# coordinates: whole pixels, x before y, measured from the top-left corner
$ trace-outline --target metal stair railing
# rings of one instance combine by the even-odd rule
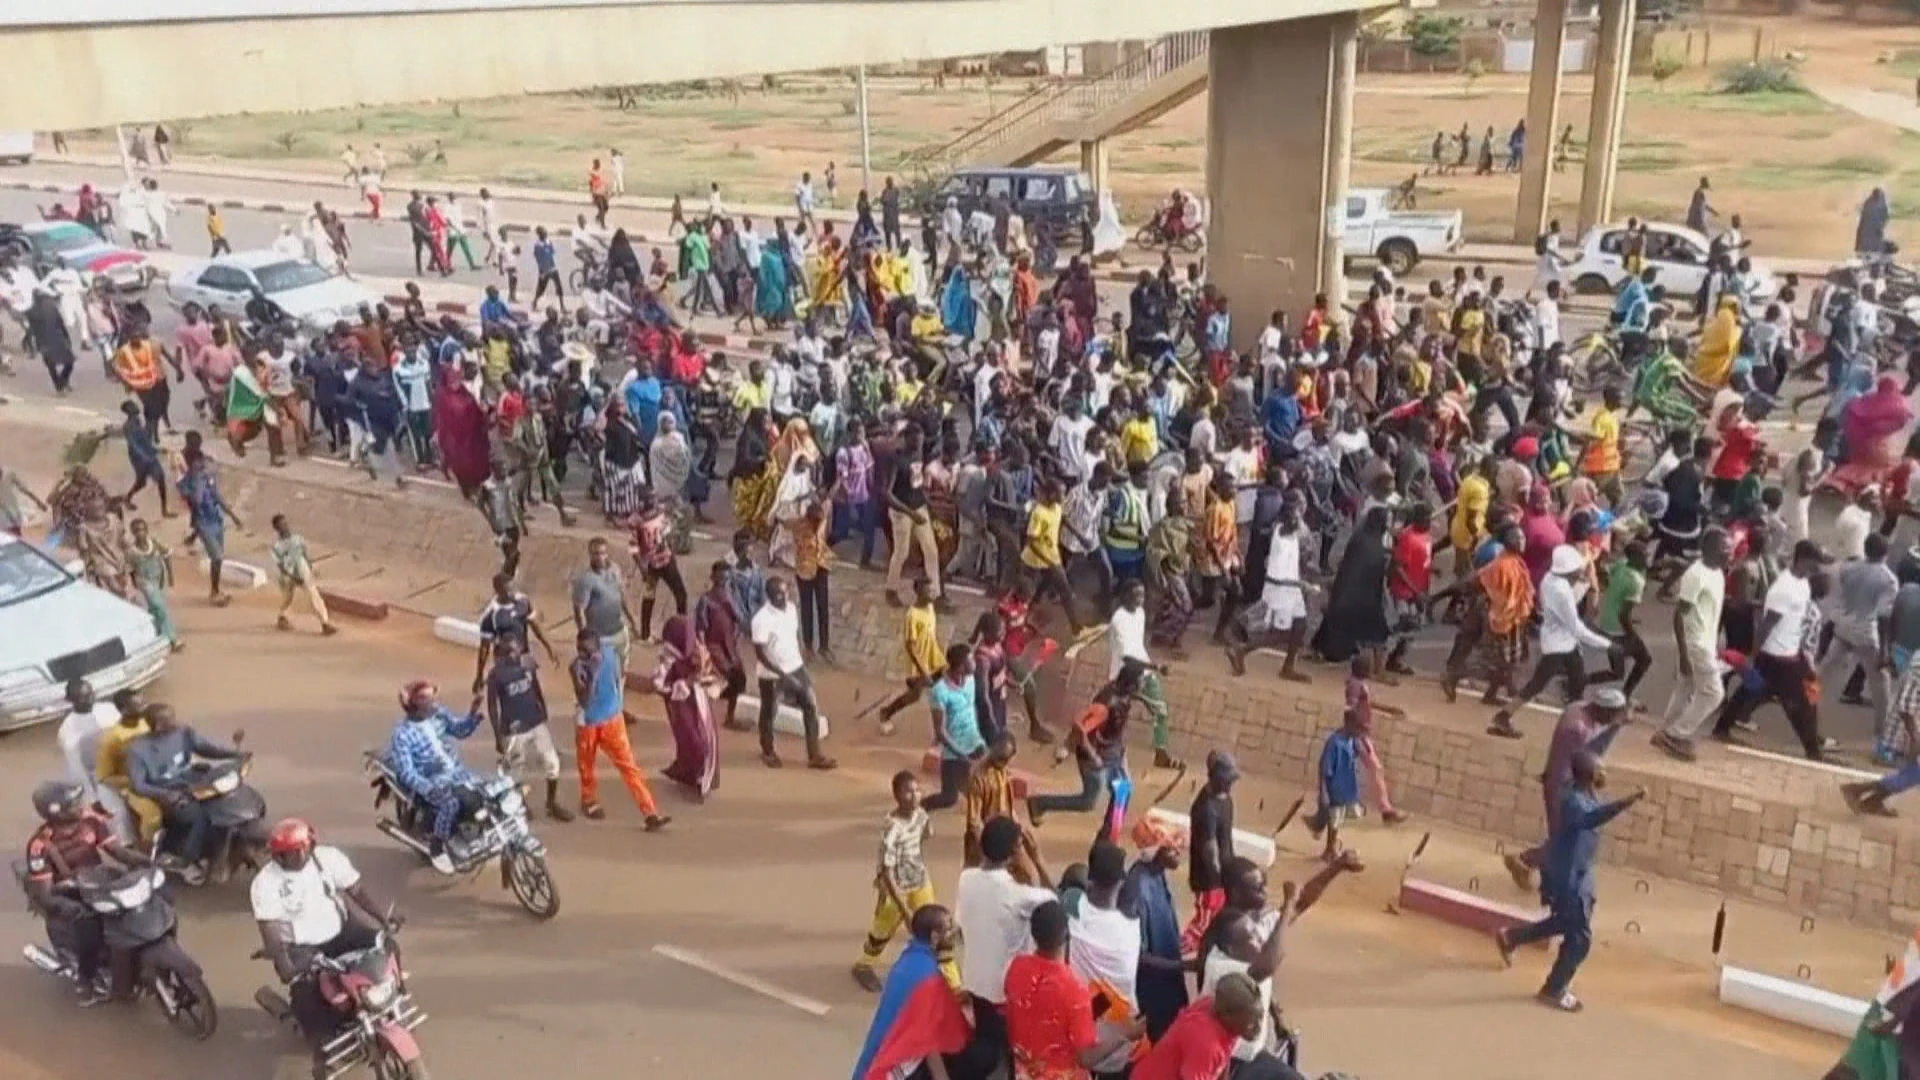
[[[1158,79],[1207,54],[1208,31],[1190,31],[1164,37],[1152,43],[1146,50],[1104,74],[1042,87],[1028,94],[946,144],[917,155],[930,167],[948,171],[963,165],[1025,133],[1041,127],[1084,120],[1146,89]]]

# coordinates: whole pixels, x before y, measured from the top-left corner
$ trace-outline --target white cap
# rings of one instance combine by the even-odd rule
[[[1575,546],[1562,544],[1554,549],[1551,564],[1551,572],[1556,575],[1570,575],[1581,572],[1585,568],[1586,559]]]

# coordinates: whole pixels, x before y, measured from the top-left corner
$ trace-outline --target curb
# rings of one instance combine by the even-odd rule
[[[1413,878],[1403,878],[1395,904],[1399,911],[1423,914],[1462,929],[1489,936],[1498,931],[1508,930],[1537,921],[1546,915],[1544,908],[1527,909],[1435,883]]]
[[[263,569],[242,561],[227,559],[222,561],[222,585],[236,586],[245,590],[252,590],[264,587],[268,581],[268,575]],[[210,561],[203,555],[199,558],[199,566],[203,573],[211,575]]]
[[[1237,856],[1248,858],[1264,869],[1272,867],[1277,858],[1277,844],[1273,838],[1236,828],[1233,832],[1234,851]],[[1147,811],[1147,818],[1165,827],[1179,830],[1185,834],[1191,835],[1191,822],[1189,814],[1155,807]]]
[[[373,621],[381,621],[387,619],[390,613],[388,604],[384,601],[366,598],[350,593],[323,586],[318,591],[331,612],[337,612],[356,618]]]
[[[1720,1003],[1751,1011],[1803,1027],[1845,1038],[1853,1037],[1868,1010],[1870,1003],[1805,984],[1730,966],[1722,966],[1717,991]]]

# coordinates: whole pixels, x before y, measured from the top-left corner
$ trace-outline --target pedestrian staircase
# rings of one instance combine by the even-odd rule
[[[956,169],[971,166],[1020,166],[1032,164],[1078,142],[1092,142],[1135,130],[1197,95],[1208,83],[1208,35],[1205,30],[1168,35],[1102,75],[1042,85],[949,142],[917,152],[906,163],[923,175],[937,180]]]

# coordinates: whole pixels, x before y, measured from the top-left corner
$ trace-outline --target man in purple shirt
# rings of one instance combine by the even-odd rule
[[[836,453],[835,472],[839,487],[832,525],[831,542],[836,544],[857,530],[861,538],[860,567],[871,568],[878,523],[878,508],[871,491],[875,457],[865,438],[864,424],[856,418],[847,425],[841,446]]]
[[[1560,803],[1572,776],[1572,762],[1575,754],[1583,748],[1598,757],[1603,756],[1628,719],[1627,698],[1619,687],[1611,684],[1590,686],[1584,701],[1570,704],[1565,708],[1552,733],[1546,766],[1541,778],[1549,836],[1556,830]],[[1521,889],[1533,889],[1533,873],[1540,865],[1544,850],[1543,844],[1519,854],[1504,855],[1505,866]]]

